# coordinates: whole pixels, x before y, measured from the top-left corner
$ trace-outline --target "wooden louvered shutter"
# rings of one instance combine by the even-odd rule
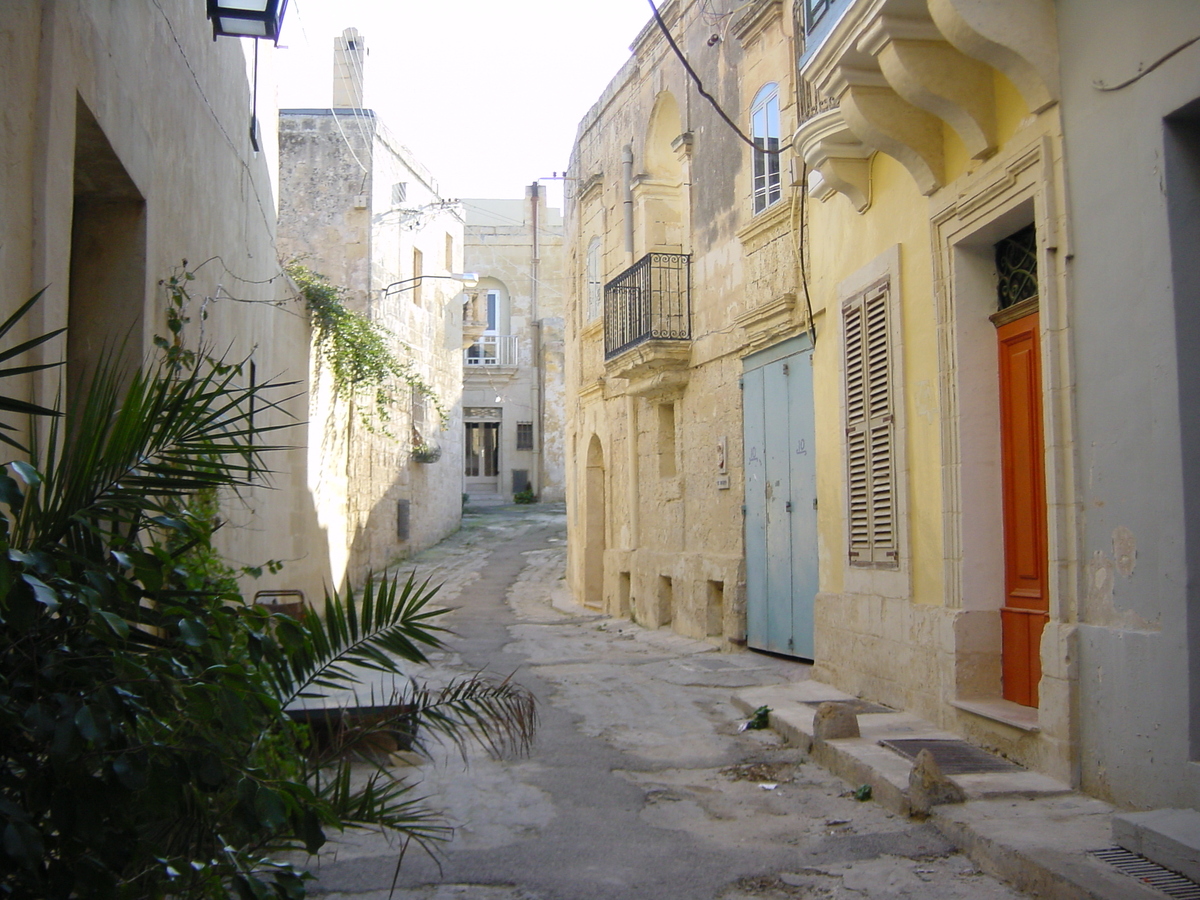
[[[852,564],[876,567],[898,565],[894,445],[895,429],[888,288],[883,285],[855,298],[844,307],[848,522],[849,557]]]

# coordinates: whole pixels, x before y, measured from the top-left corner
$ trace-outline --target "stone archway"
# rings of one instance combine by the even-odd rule
[[[657,95],[647,126],[643,164],[645,170],[634,189],[641,220],[641,231],[645,245],[643,251],[683,252],[683,186],[685,176],[678,143],[682,127],[678,103],[668,90]]]

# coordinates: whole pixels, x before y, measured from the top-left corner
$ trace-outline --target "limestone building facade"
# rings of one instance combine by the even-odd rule
[[[698,75],[747,132],[757,128],[760,151],[739,141],[698,92],[654,21],[647,25],[632,46],[633,56],[580,124],[569,172],[567,218],[571,296],[567,312],[569,580],[584,603],[653,627],[669,626],[684,634],[744,646],[747,636],[742,459],[743,356],[802,334],[806,320],[799,296],[796,203],[783,186],[790,176],[780,137],[795,127],[796,101],[790,5],[757,2],[714,18],[706,4],[682,0],[661,5],[664,21]]]
[[[159,281],[184,268],[194,272],[185,336],[190,345],[221,349],[230,359],[245,360],[261,382],[273,378],[294,382],[300,397],[262,415],[263,424],[308,421],[303,395],[309,381],[309,326],[302,309],[295,303],[275,253],[276,202],[274,117],[258,115],[257,149],[251,141],[253,45],[225,37],[215,41],[203,4],[174,0],[100,4],[75,0],[15,0],[0,6],[0,196],[0,271],[7,314],[44,287],[43,300],[23,325],[26,337],[66,326],[68,335],[38,349],[42,361],[66,360],[66,387],[108,348],[124,346],[124,359],[133,365],[155,356],[154,335],[168,335],[166,294]],[[271,455],[272,483],[255,484],[221,506],[225,525],[216,535],[217,548],[237,566],[284,560],[282,572],[266,573],[246,590],[296,588],[318,594],[331,575],[329,553],[311,493],[307,427],[300,423],[283,438],[297,449]],[[60,384],[57,370],[27,380],[28,396],[52,404]],[[274,48],[262,41],[259,64],[262,93],[268,94]]]
[[[569,582],[585,603],[656,626],[814,660],[814,676],[870,700],[910,711],[1035,770],[1124,806],[1197,805],[1196,616],[1196,419],[1189,338],[1196,334],[1195,297],[1197,43],[1200,19],[1193,5],[1161,1],[1142,8],[1040,0],[840,0],[713,5],[680,1],[660,5],[665,25],[709,91],[756,146],[748,146],[715,115],[653,21],[632,46],[633,56],[579,126],[568,215]]]
[[[334,384],[315,347],[316,384],[309,403],[315,438],[310,445],[310,465],[318,475],[313,489],[334,558],[335,577],[355,581],[441,539],[457,528],[461,517],[461,427],[462,281],[451,277],[462,272],[464,221],[459,206],[443,197],[431,174],[362,103],[366,40],[354,28],[335,39],[334,109],[284,109],[279,112],[280,180],[279,249],[281,259],[297,261],[345,289],[346,306],[386,330],[391,352],[408,363],[428,391],[395,380],[386,414],[377,409],[373,392],[359,393]]]
[[[511,501],[513,494],[529,489],[540,502],[562,502],[565,497],[564,444],[565,427],[563,325],[564,286],[563,225],[561,211],[547,206],[545,189],[536,182],[527,187],[524,200],[464,200],[465,220],[464,268],[478,277],[478,285],[468,290],[463,360],[463,490],[473,503]]]

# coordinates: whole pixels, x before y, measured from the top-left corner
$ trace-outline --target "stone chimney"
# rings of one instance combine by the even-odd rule
[[[358,109],[363,108],[364,80],[364,67],[366,52],[365,41],[356,28],[347,28],[340,37],[334,38],[333,107],[342,109],[351,108]]]

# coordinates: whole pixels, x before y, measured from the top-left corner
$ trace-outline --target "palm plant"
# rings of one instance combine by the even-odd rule
[[[301,897],[307,873],[271,858],[278,849],[318,850],[331,829],[385,827],[426,845],[448,835],[436,816],[377,760],[365,778],[352,775],[355,742],[372,733],[414,724],[459,743],[476,739],[499,751],[528,747],[534,723],[533,697],[516,685],[473,677],[433,692],[409,681],[387,717],[340,732],[332,743],[315,752],[310,731],[286,715],[291,703],[352,688],[369,671],[400,677],[442,641],[432,587],[409,578],[369,581],[361,592],[327,595],[324,615],[293,619],[254,607],[191,563],[212,533],[189,506],[208,492],[237,489],[265,473],[263,432],[249,417],[289,385],[242,385],[241,368],[195,354],[183,364],[177,353],[158,367],[129,374],[103,361],[65,415],[0,396],[0,409],[51,417],[46,437],[0,473],[0,642],[0,894],[11,898],[124,897]],[[32,300],[0,327],[0,339],[32,305]],[[40,340],[0,353],[2,364]],[[0,378],[31,369],[0,369]]]

